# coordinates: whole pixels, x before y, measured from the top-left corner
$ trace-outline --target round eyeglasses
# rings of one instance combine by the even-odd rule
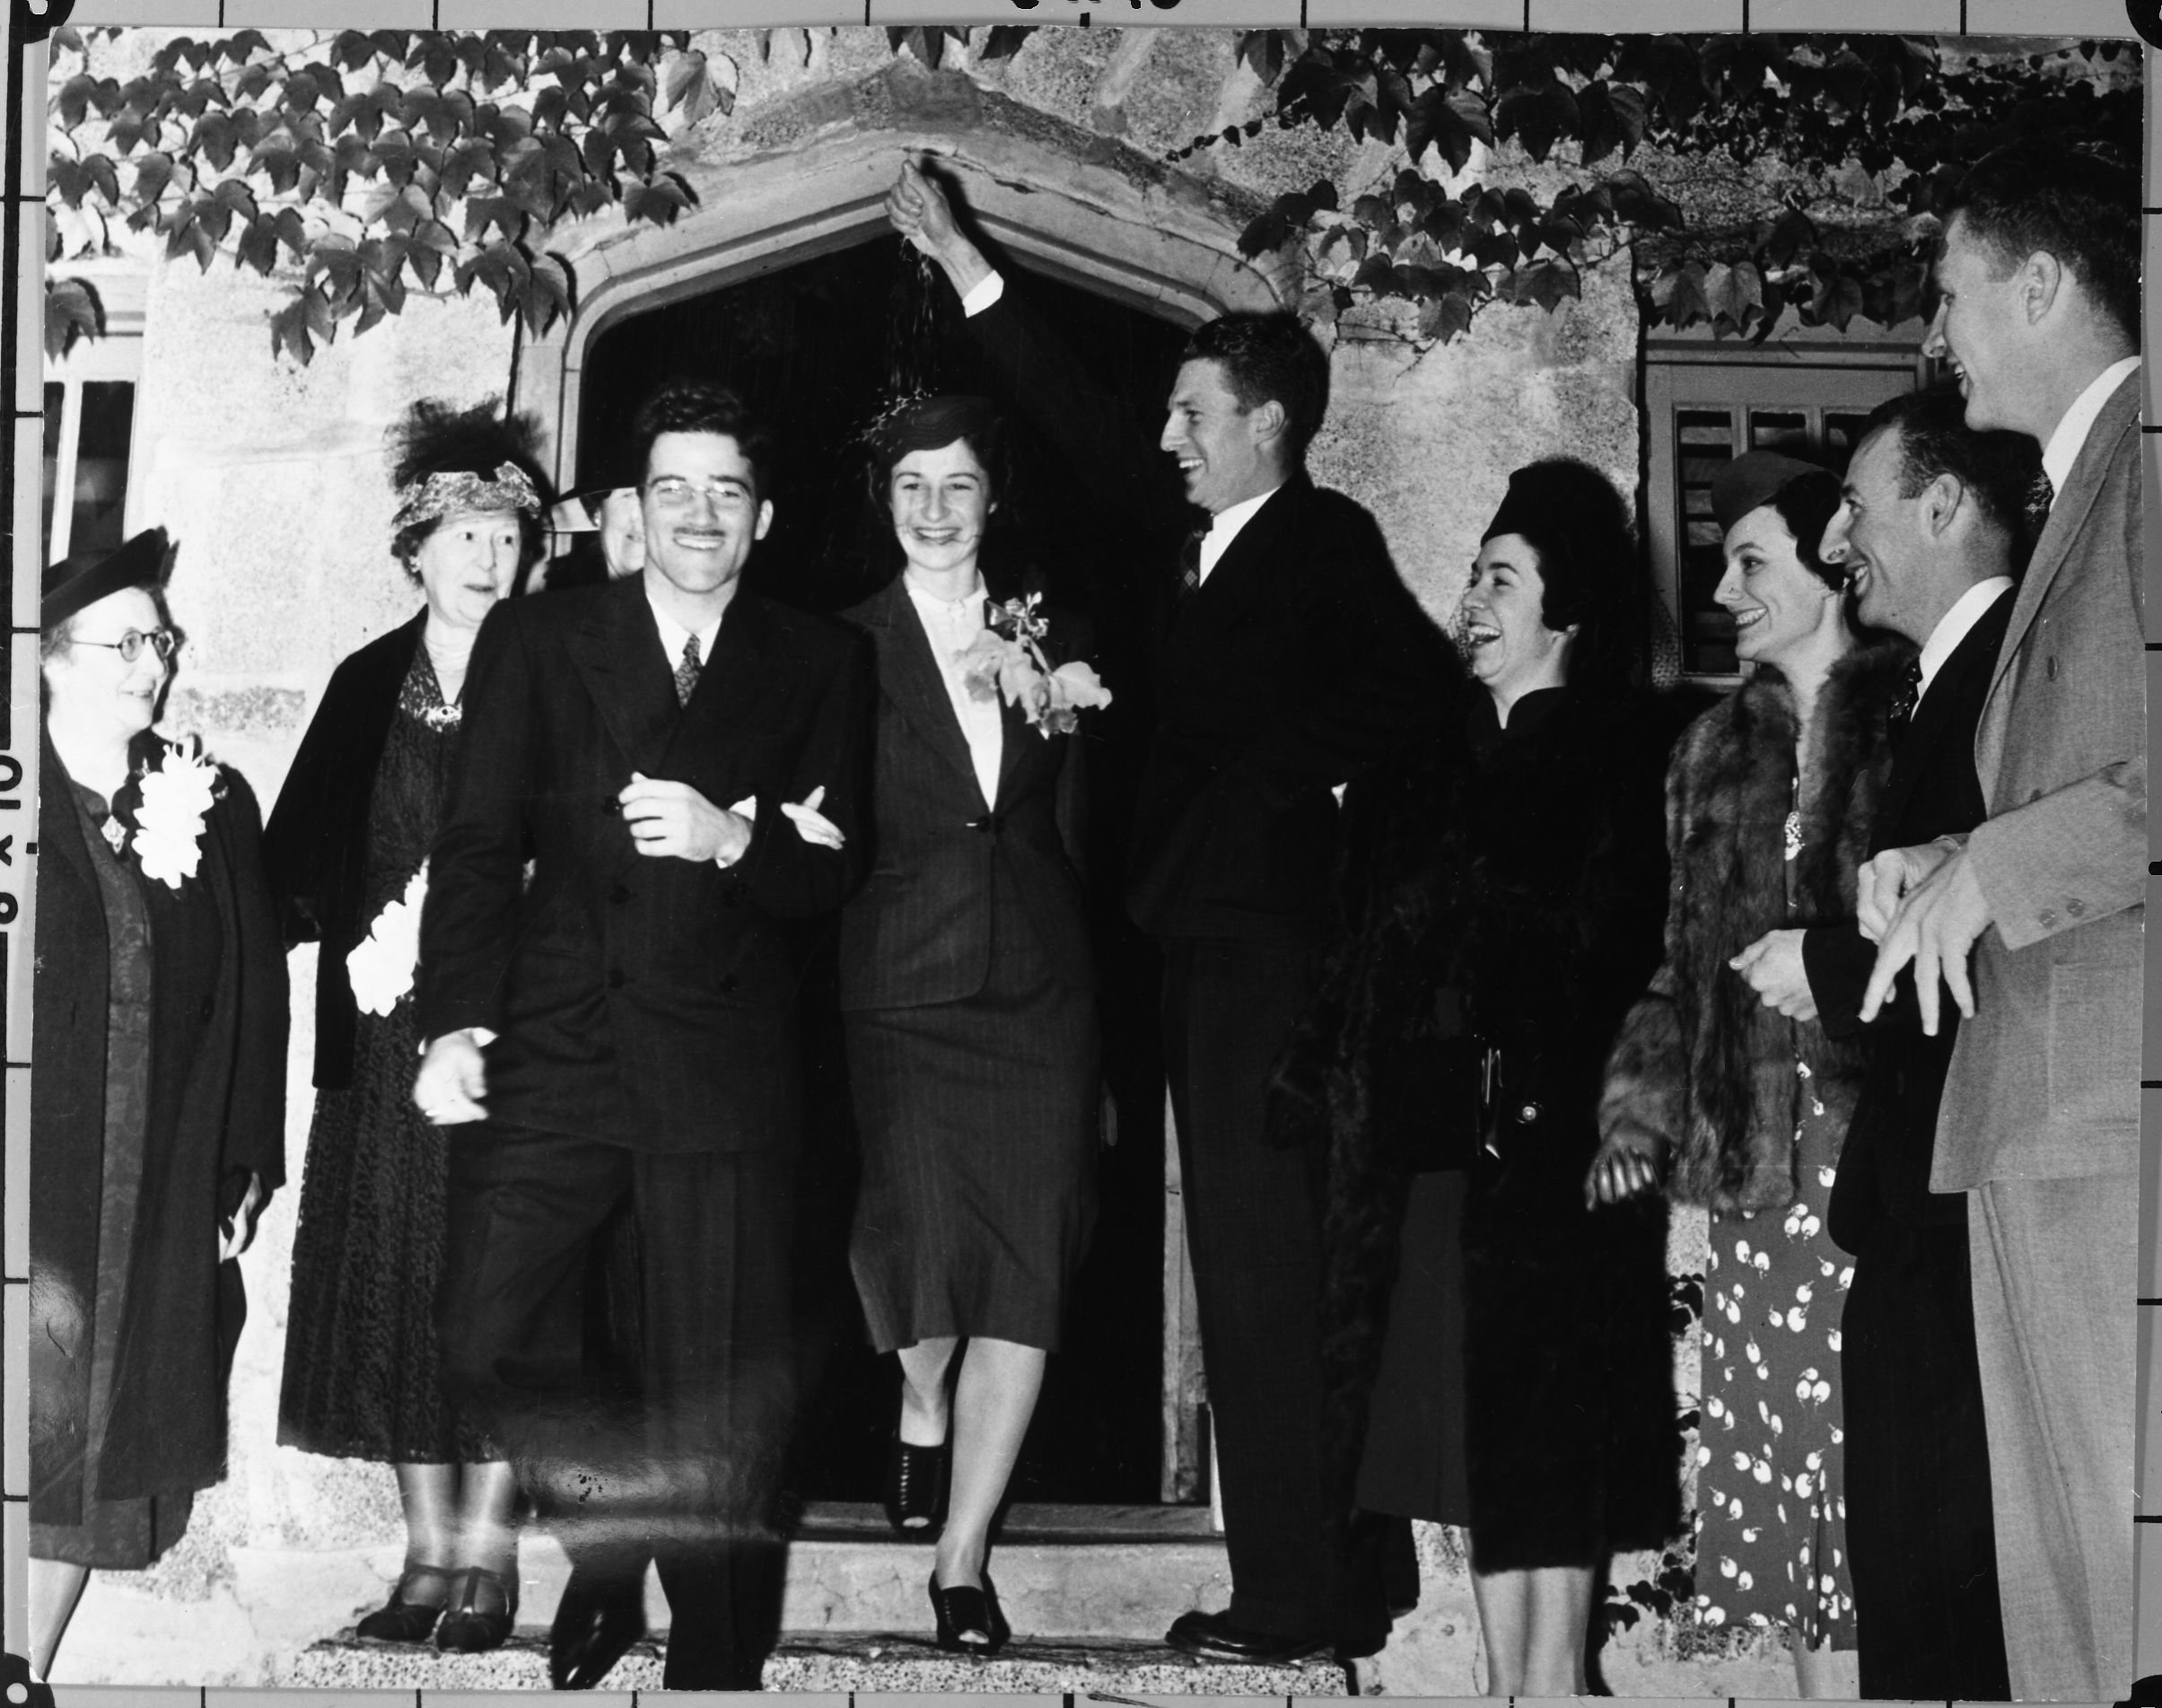
[[[145,645],[151,647],[161,661],[171,661],[183,638],[177,630],[160,628],[147,633],[130,629],[116,642],[105,643],[83,640],[74,640],[73,644],[117,651],[123,661],[132,663],[137,660]]]

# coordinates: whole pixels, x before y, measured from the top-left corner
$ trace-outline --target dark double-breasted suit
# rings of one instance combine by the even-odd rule
[[[1903,975],[1897,996],[1868,1032],[1869,1054],[1827,1209],[1828,1231],[1856,1260],[1842,1324],[1848,1540],[1865,1697],[2000,1700],[2009,1695],[1992,1528],[1988,1449],[1974,1336],[1965,1194],[1930,1192],[1929,1177],[1940,1097],[1957,1031],[1958,1012],[1948,1002],[1937,1037],[1921,1032],[1911,975]],[[2014,600],[2009,589],[1974,624],[1932,679],[1897,749],[1869,844],[1871,854],[1969,831],[1987,815],[1974,762],[1974,738]],[[1804,955],[1824,1029],[1832,1037],[1853,1037],[1877,948],[1851,924],[1810,930]]]
[[[571,1500],[591,1520],[565,1532],[573,1558],[658,1559],[674,1613],[666,1678],[671,1686],[753,1686],[774,1620],[765,1532],[789,1406],[787,1231],[801,1092],[794,1010],[798,968],[781,922],[837,908],[860,876],[868,665],[861,638],[837,624],[737,592],[687,705],[678,701],[641,578],[498,607],[483,625],[468,672],[465,745],[432,862],[422,935],[420,1005],[424,1037],[488,1028],[486,1121],[451,1136],[451,1256],[441,1302],[449,1385],[514,1460],[545,1512]],[[636,1211],[642,1390],[639,1404],[613,1412],[549,1387],[562,1352],[536,1343],[548,1295],[582,1257],[592,1231],[627,1194]],[[756,832],[732,867],[637,854],[617,799],[634,774],[686,783],[718,807],[754,799]],[[849,845],[838,853],[804,842],[779,809],[818,787]]]
[[[1377,525],[1357,504],[1294,470],[1245,522],[1194,593],[1178,593],[1180,539],[1206,518],[1182,499],[1171,460],[1153,451],[1153,427],[1134,420],[1011,290],[968,324],[1004,391],[1063,450],[1068,469],[1154,539],[1154,723],[1135,801],[1125,881],[1129,912],[1162,945],[1164,1038],[1232,1585],[1229,1618],[1244,1630],[1286,1637],[1364,1638],[1385,1625],[1379,1574],[1354,1562],[1343,1522],[1350,1493],[1332,1485],[1323,1445],[1319,1213],[1302,1155],[1265,1143],[1265,1091],[1273,1063],[1309,996],[1337,833],[1335,786],[1439,725],[1446,696],[1440,638],[1397,577]]]

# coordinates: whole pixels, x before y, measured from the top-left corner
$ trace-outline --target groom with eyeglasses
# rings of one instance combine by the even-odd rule
[[[550,1644],[556,1687],[592,1686],[642,1633],[643,1569],[655,1562],[672,1611],[664,1682],[670,1688],[755,1689],[778,1625],[780,1584],[771,1516],[791,1402],[787,1245],[801,1094],[793,1002],[797,973],[782,922],[836,908],[858,882],[870,670],[862,636],[740,591],[740,572],[772,521],[767,435],[732,392],[679,382],[650,398],[635,418],[646,561],[636,577],[497,606],[479,633],[467,680],[464,747],[431,863],[418,978],[425,1053],[414,1098],[450,1135],[449,1261],[439,1302],[449,1387],[561,1532],[574,1567]],[[547,1302],[618,1203],[634,1209],[641,1396],[632,1403],[566,1389],[544,1334]],[[498,1584],[506,1633],[515,1604]]]

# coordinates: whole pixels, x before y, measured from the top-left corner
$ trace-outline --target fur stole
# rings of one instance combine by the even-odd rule
[[[1886,714],[1913,651],[1903,643],[1861,647],[1835,665],[1816,707],[1817,765],[1799,804],[1801,848],[1793,863],[1790,908],[1784,828],[1793,801],[1797,735],[1790,690],[1777,673],[1764,670],[1691,725],[1675,756],[1667,783],[1670,888],[1664,965],[1625,1024],[1609,1062],[1599,1120],[1607,1140],[1667,1157],[1669,1196],[1725,1213],[1784,1207],[1793,1197],[1792,1144],[1805,1096],[1814,1096],[1838,1119],[1851,1111],[1865,1055],[1860,1040],[1832,1040],[1816,1023],[1793,1023],[1765,1006],[1728,960],[1769,931],[1848,921],[1854,914],[1856,867],[1865,856],[1890,759]]]

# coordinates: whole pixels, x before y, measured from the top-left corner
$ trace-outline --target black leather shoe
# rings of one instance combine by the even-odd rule
[[[903,1441],[897,1432],[890,1442],[883,1502],[888,1520],[897,1534],[915,1539],[928,1540],[935,1538],[941,1522],[947,1498],[950,1459],[948,1442],[933,1447],[916,1446]]]
[[[1334,1648],[1334,1640],[1326,1635],[1297,1637],[1252,1631],[1233,1624],[1226,1613],[1194,1610],[1178,1616],[1165,1636],[1166,1644],[1176,1651],[1211,1662],[1262,1665],[1289,1664]]]
[[[417,1563],[407,1560],[387,1604],[359,1620],[355,1635],[371,1640],[413,1644],[426,1642],[459,1586],[460,1574],[452,1569]]]
[[[1000,1607],[987,1572],[981,1586],[941,1587],[934,1571],[928,1586],[935,1620],[935,1644],[940,1651],[986,1657],[995,1654],[1011,1638],[1011,1629]]]
[[[499,1573],[475,1566],[462,1571],[452,1599],[435,1631],[435,1645],[443,1652],[484,1652],[501,1647],[512,1630],[516,1607],[515,1599]]]
[[[646,1631],[643,1604],[644,1580],[643,1571],[628,1576],[574,1567],[562,1597],[549,1634],[551,1687],[561,1690],[594,1689]]]

